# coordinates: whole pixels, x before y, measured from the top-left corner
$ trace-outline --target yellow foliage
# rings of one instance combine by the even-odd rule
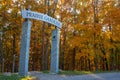
[[[20,79],[23,80],[35,80],[35,77],[27,76],[27,77]]]

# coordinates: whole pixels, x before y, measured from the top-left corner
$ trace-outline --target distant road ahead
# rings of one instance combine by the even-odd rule
[[[95,74],[81,75],[72,75],[74,76],[70,75],[72,76],[66,75],[59,75],[49,74],[45,74],[37,72],[30,72],[30,75],[37,77],[37,80],[120,80],[120,72],[108,73],[103,73]]]

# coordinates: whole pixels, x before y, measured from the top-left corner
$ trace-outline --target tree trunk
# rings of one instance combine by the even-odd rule
[[[43,22],[42,31],[42,63],[41,67],[42,65],[42,70],[44,70],[45,63],[44,58],[45,58],[44,53],[44,43],[45,39],[44,41],[45,33],[45,22]],[[44,3],[45,7],[44,14],[46,14],[46,7],[47,3],[46,5],[47,0],[45,0]]]
[[[12,57],[13,61],[13,66],[12,71],[14,74],[15,66],[15,56],[16,52],[15,54],[16,50],[15,52],[16,46],[16,37],[14,33],[13,35],[13,39],[12,46],[13,44],[12,48],[13,47],[12,53],[13,57],[12,55],[13,59]]]
[[[48,51],[49,47],[48,49],[49,45],[49,34],[47,34],[46,37],[46,49],[45,62],[45,70],[48,70],[48,53],[49,49]],[[50,15],[50,0],[48,0],[48,2],[47,3],[49,4],[46,4],[48,7],[48,13],[47,13],[49,17]],[[52,25],[48,23],[48,28]],[[47,11],[46,10],[46,12],[47,12]]]
[[[106,57],[106,52],[105,52],[105,49],[103,49],[104,46],[100,46],[100,49],[101,49],[102,53],[103,53],[104,57],[103,57],[103,65],[102,66],[104,67],[103,69],[106,70],[110,69],[108,68],[108,62]],[[104,64],[106,64],[104,65]],[[105,67],[104,66],[105,66]]]
[[[47,37],[46,44],[46,53],[45,57],[46,55],[45,62],[45,70],[48,70],[48,57],[49,45],[49,39]]]
[[[91,64],[90,66],[91,63],[89,58],[88,60],[88,67],[90,72],[91,70]]]
[[[98,23],[97,18],[97,6],[98,0],[94,0],[94,34],[93,34],[94,46],[93,44],[95,56],[94,61],[96,69],[97,72],[98,70],[98,58],[97,49],[96,36],[97,38],[96,31],[96,23]]]
[[[72,70],[75,70],[75,60],[76,50],[77,49],[73,48],[72,59]]]
[[[3,48],[3,31],[1,32],[0,41],[0,56],[1,68],[1,72],[3,72],[4,68],[3,70],[4,66],[4,61]]]
[[[111,51],[111,56],[110,54],[111,58],[111,70],[114,71],[114,56],[113,49],[109,50]]]
[[[64,69],[64,57],[65,49],[66,45],[65,47],[66,43],[66,33],[64,28],[64,35],[63,33],[64,38],[63,43],[61,49],[62,47],[60,57],[60,69]]]

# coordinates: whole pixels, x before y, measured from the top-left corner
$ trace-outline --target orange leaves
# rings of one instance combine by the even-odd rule
[[[112,36],[112,32],[108,31],[109,32],[106,32],[107,37],[109,40]]]
[[[112,10],[110,15],[113,23],[113,24],[117,25],[115,24],[119,24],[120,20],[120,14],[119,16],[120,12],[120,9],[114,9]]]
[[[71,40],[72,46],[70,46],[74,48],[75,46],[79,47],[83,47],[85,45],[81,44],[83,42],[80,40],[83,40],[79,37],[73,37],[72,42]]]

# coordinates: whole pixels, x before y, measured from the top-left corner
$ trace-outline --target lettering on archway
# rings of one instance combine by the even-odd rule
[[[25,18],[33,19],[40,20],[47,22],[56,26],[59,28],[63,27],[62,26],[62,23],[55,19],[45,14],[42,14],[40,13],[27,10],[22,10],[22,17]]]
[[[34,19],[43,21],[47,22],[56,26],[56,29],[52,31],[52,38],[51,53],[51,61],[50,68],[50,72],[54,73],[58,73],[59,69],[59,39],[60,35],[59,30],[62,26],[62,23],[55,19],[45,14],[43,14],[35,12],[28,10],[22,10],[22,18],[25,18],[25,20],[22,25],[22,33],[21,42],[20,55],[19,70],[19,75],[22,76],[27,76],[28,74],[28,70],[29,54],[30,41],[31,25],[31,21],[28,19]]]

